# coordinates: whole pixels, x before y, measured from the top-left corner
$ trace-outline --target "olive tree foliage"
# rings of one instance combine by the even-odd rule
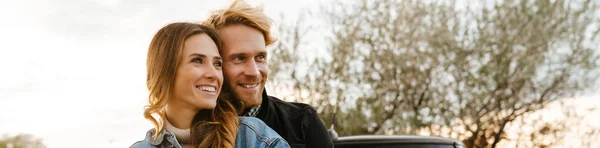
[[[29,134],[22,134],[12,135],[4,134],[2,138],[0,138],[0,148],[44,148],[46,147],[43,143],[41,138],[37,138],[33,135]]]
[[[566,111],[557,113],[565,118],[550,121],[544,116],[559,116],[555,114],[543,114],[550,104],[555,104],[583,94],[591,88],[597,80],[599,67],[600,20],[598,14],[598,4],[592,1],[540,0],[502,1],[467,1],[470,5],[460,4],[448,1],[378,0],[359,0],[355,1],[336,1],[322,6],[318,13],[303,16],[295,22],[279,23],[279,43],[271,49],[270,57],[270,83],[294,92],[285,98],[309,103],[315,107],[326,125],[332,125],[340,135],[379,134],[413,134],[445,136],[462,140],[467,147],[497,147],[503,143],[516,142],[513,146],[534,147],[544,147],[560,144],[564,131],[580,123],[569,121],[583,118],[582,113],[575,114],[569,111],[572,107],[559,106]],[[326,44],[315,47],[310,40],[318,37],[325,39]],[[320,20],[326,23],[307,23],[307,17]],[[521,127],[532,127],[532,132],[513,130]],[[318,54],[311,57],[306,53]],[[598,133],[597,128],[590,131]]]

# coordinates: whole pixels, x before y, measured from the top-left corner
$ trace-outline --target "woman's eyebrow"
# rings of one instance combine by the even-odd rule
[[[208,57],[206,55],[198,53],[193,53],[188,56],[189,57],[191,57],[198,56],[203,58]]]
[[[197,56],[203,58],[209,57],[203,54],[197,53],[193,53],[189,55],[189,57],[193,57]],[[222,60],[223,58],[220,56],[214,56],[213,58],[218,60]]]

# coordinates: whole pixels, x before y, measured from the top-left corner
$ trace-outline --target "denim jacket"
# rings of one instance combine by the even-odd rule
[[[238,117],[240,123],[235,145],[236,148],[290,148],[289,144],[279,135],[273,130],[267,126],[264,122],[259,119],[252,117]],[[182,148],[177,141],[174,134],[164,130],[159,134],[156,140],[151,139],[154,129],[152,129],[147,132],[144,140],[137,142],[130,146],[130,148]]]

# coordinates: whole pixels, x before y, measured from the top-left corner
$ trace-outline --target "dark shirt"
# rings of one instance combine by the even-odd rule
[[[314,108],[307,104],[301,103],[297,103],[285,102],[273,96],[268,96],[265,89],[262,95],[263,97],[262,103],[256,117],[262,120],[270,127],[286,140],[292,148],[330,148],[334,146],[326,128]]]

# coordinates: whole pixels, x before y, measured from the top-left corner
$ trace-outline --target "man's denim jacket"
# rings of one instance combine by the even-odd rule
[[[240,123],[235,145],[236,148],[290,148],[289,144],[279,135],[262,121],[260,119],[252,117],[238,117]],[[144,140],[135,143],[129,148],[181,148],[175,137],[175,135],[165,130],[161,132],[156,140],[151,139],[154,129],[152,129],[147,132]]]

